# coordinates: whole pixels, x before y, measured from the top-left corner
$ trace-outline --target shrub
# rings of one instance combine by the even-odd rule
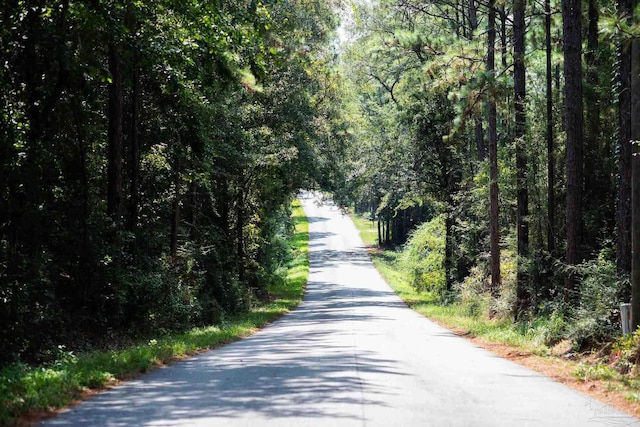
[[[432,291],[441,292],[445,287],[445,271],[444,266],[445,236],[444,219],[441,214],[428,222],[423,224],[413,231],[405,247],[400,260],[400,264],[408,273],[410,284],[416,289],[420,291]]]
[[[463,282],[457,285],[459,292],[460,302],[467,315],[474,317],[481,316],[488,316],[492,302],[490,295],[487,291],[488,286],[487,277],[487,272],[484,264],[480,264],[471,268],[470,274],[465,278]]]
[[[526,330],[525,333],[536,345],[552,346],[566,338],[568,324],[562,311],[558,309],[548,314],[542,315],[524,324]]]
[[[577,272],[581,277],[579,306],[572,314],[573,321],[568,334],[575,344],[577,348],[582,349],[614,340],[620,335],[619,316],[619,301],[617,297],[619,284],[616,273],[616,267],[614,262],[600,258],[586,262],[577,267]]]
[[[516,251],[504,248],[501,252],[501,263],[500,267],[501,273],[501,285],[498,298],[492,300],[492,311],[494,316],[500,318],[509,318],[513,316],[513,311],[515,306],[516,298],[517,262],[517,255]]]

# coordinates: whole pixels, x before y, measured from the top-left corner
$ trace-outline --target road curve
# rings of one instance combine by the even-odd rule
[[[234,427],[279,426],[492,426],[555,426],[640,425],[638,421],[549,379],[479,348],[438,326],[407,308],[382,280],[372,265],[352,222],[330,203],[321,204],[311,194],[304,194],[303,204],[310,222],[310,273],[306,296],[300,307],[251,337],[158,370],[99,395],[41,424],[48,426],[226,426]]]

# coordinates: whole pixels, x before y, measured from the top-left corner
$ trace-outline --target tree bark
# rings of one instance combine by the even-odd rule
[[[640,141],[640,39],[635,38],[632,42],[631,47],[631,56],[632,60],[631,69],[631,139],[633,143],[632,170],[632,274],[631,281],[632,285],[631,294],[632,328],[635,331],[640,324],[640,147],[637,142]]]
[[[599,77],[598,72],[599,62],[597,56],[599,46],[598,35],[598,26],[599,16],[597,0],[588,0],[588,16],[587,49],[585,53],[586,70],[585,105],[584,164],[591,168],[590,173],[584,173],[583,208],[585,212],[589,212],[592,217],[599,217],[598,211],[600,210],[601,201],[606,199],[609,187],[603,178],[605,167],[604,158],[600,148],[601,143],[600,108],[600,101],[598,93]],[[591,247],[597,244],[597,233],[602,224],[598,223],[595,227],[584,227],[582,234],[582,241]]]
[[[175,193],[172,205],[171,233],[170,238],[170,253],[173,257],[177,256],[178,240],[178,235],[180,220],[180,169],[181,169],[179,149],[180,139],[178,139],[177,148],[174,152],[176,157],[174,164],[174,179]]]
[[[618,82],[619,86],[618,95],[619,126],[618,143],[618,178],[617,217],[617,239],[616,246],[617,272],[619,276],[625,276],[631,273],[631,171],[632,167],[631,120],[631,48],[623,41],[619,41],[617,46],[618,54]],[[631,12],[632,0],[618,0],[618,16],[622,19],[628,19]]]
[[[245,257],[244,234],[244,227],[245,217],[244,206],[245,198],[244,189],[239,188],[238,192],[236,210],[236,246],[238,273],[238,278],[241,284],[244,284],[246,278],[245,269]]]
[[[487,152],[484,140],[484,132],[482,120],[481,118],[475,118],[475,138],[477,147],[477,151],[478,161],[482,162],[482,161],[486,160],[487,156]]]
[[[447,292],[452,291],[454,282],[453,267],[453,218],[451,205],[448,203],[445,214],[445,258],[444,262],[445,274],[445,284]]]
[[[468,0],[469,7],[468,8],[468,14],[469,24],[472,34],[471,32],[471,37],[473,37],[473,35],[478,26],[477,7],[476,0]]]
[[[133,64],[132,83],[131,104],[130,143],[130,204],[129,211],[128,228],[131,233],[134,233],[137,227],[138,220],[140,185],[140,144],[138,131],[139,123],[140,87],[140,76],[137,54]]]
[[[555,165],[554,142],[553,119],[553,91],[552,87],[553,81],[552,54],[551,21],[552,20],[551,13],[550,0],[545,0],[545,21],[546,75],[546,124],[547,162],[548,191],[547,194],[547,242],[549,254],[553,257],[556,249],[555,240]]]
[[[109,69],[112,80],[108,88],[109,119],[108,126],[108,154],[107,213],[118,226],[120,224],[123,212],[122,170],[123,130],[123,74],[121,56],[117,46],[113,43],[109,44]]]
[[[508,65],[508,54],[507,31],[507,12],[503,3],[500,8],[500,30],[501,52],[501,62],[503,69],[507,69]]]
[[[487,159],[487,148],[484,139],[484,133],[482,117],[479,112],[475,120],[475,136],[477,151],[477,159],[481,162]],[[473,40],[475,36],[475,33],[478,27],[477,5],[475,0],[469,0],[469,10],[468,8],[470,30],[468,39]]]
[[[501,283],[500,262],[499,229],[498,179],[497,144],[497,119],[496,102],[492,95],[489,95],[488,104],[488,123],[489,145],[490,179],[490,241],[491,263],[491,292],[494,296],[498,295]],[[488,40],[487,71],[492,74],[495,74],[495,51],[496,29],[496,21],[495,0],[489,0],[488,27]]]
[[[528,309],[530,297],[527,285],[526,272],[522,264],[524,259],[528,257],[529,245],[528,202],[527,171],[527,160],[525,139],[526,131],[526,90],[524,57],[525,53],[525,16],[526,0],[514,0],[513,7],[514,21],[513,25],[514,37],[514,91],[516,163],[517,211],[516,216],[518,263],[517,268],[517,290],[516,315]]]
[[[567,237],[566,262],[569,267],[575,266],[581,261],[580,248],[580,240],[582,223],[583,153],[583,123],[582,44],[582,17],[580,0],[563,0],[562,5],[563,24],[565,95],[566,156],[566,172],[567,176],[566,191],[566,221]],[[569,272],[565,278],[564,297],[566,302],[575,301],[578,295],[577,279],[573,273]]]
[[[385,241],[385,245],[388,246],[390,245],[391,241],[390,219],[388,216],[386,220]]]

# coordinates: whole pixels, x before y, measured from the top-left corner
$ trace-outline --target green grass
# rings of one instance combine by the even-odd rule
[[[281,316],[299,304],[303,296],[308,276],[308,222],[299,202],[295,200],[292,214],[295,226],[295,232],[292,242],[294,256],[289,266],[286,279],[268,290],[271,296],[270,302],[260,304],[249,312],[228,318],[220,325],[202,328],[196,328],[184,333],[149,341],[123,350],[77,354],[67,353],[52,365],[33,367],[22,364],[13,365],[0,370],[0,425],[11,425],[19,417],[27,413],[64,407],[77,398],[87,389],[99,389],[120,380],[132,378],[164,364],[168,364],[188,356],[249,336],[259,328]]]
[[[360,231],[360,235],[364,243],[368,246],[376,246],[378,243],[378,232],[376,222],[367,219],[359,215],[350,215],[356,225],[357,229]]]

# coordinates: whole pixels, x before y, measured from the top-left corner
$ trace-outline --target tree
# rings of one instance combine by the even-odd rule
[[[546,101],[545,124],[546,124],[545,133],[547,152],[547,245],[548,252],[553,256],[555,252],[555,213],[556,209],[555,196],[555,166],[553,105],[553,92],[552,88],[553,80],[552,55],[552,40],[551,27],[552,21],[550,0],[545,0],[544,12],[545,40],[545,63],[546,67],[545,72],[545,85],[546,89],[545,93]]]
[[[178,330],[218,321],[221,315],[249,308],[253,298],[265,298],[286,255],[281,240],[287,232],[287,208],[297,189],[337,173],[347,132],[336,94],[334,48],[330,41],[337,20],[329,4],[312,0],[289,2],[176,2],[172,0],[124,2],[119,0],[104,2],[39,1],[4,2],[0,7],[0,88],[0,298],[0,347],[7,350],[0,355],[0,364],[17,359],[27,362],[41,361],[62,343],[71,350],[103,339],[105,329],[125,339],[159,330]],[[318,143],[331,139],[331,146]]]
[[[499,212],[498,187],[498,149],[497,118],[496,103],[493,92],[488,94],[488,125],[489,145],[488,149],[490,168],[490,241],[491,265],[491,291],[494,296],[498,295],[501,282],[500,259]],[[488,25],[487,58],[486,69],[490,79],[490,84],[494,84],[495,80],[495,57],[496,19],[495,0],[490,0],[488,6]]]
[[[640,143],[640,39],[636,37],[631,42],[631,77],[630,81],[631,95],[631,110],[630,114],[631,124],[631,140],[633,144],[632,171],[632,226],[631,230],[632,238],[632,273],[631,282],[632,286],[631,295],[631,306],[632,330],[637,329],[640,324]]]
[[[617,271],[619,276],[623,277],[631,273],[631,172],[632,168],[631,119],[631,49],[625,38],[621,37],[617,44],[618,66],[618,119],[618,183],[616,221],[616,249]],[[618,0],[617,5],[619,19],[629,22],[632,9],[632,0]]]
[[[562,5],[563,26],[564,76],[565,80],[564,93],[565,103],[564,108],[566,132],[566,221],[567,237],[566,262],[569,267],[575,266],[581,261],[580,244],[582,221],[583,155],[583,125],[582,42],[582,13],[580,0],[563,0]],[[578,291],[576,275],[570,270],[565,279],[565,301],[572,301],[576,299]]]
[[[523,312],[528,308],[530,296],[527,287],[527,278],[522,263],[528,255],[529,249],[528,202],[527,163],[527,150],[525,142],[526,134],[526,78],[524,58],[525,54],[525,20],[526,0],[514,0],[513,11],[514,19],[513,23],[514,93],[515,123],[515,139],[517,179],[517,213],[516,218],[518,263],[517,278],[517,300],[516,314]]]
[[[121,222],[123,213],[123,168],[122,164],[123,148],[123,122],[124,118],[123,93],[124,76],[123,74],[121,54],[118,47],[114,41],[109,44],[109,71],[111,75],[111,81],[109,85],[108,115],[109,119],[108,132],[108,168],[107,213],[118,226]]]

